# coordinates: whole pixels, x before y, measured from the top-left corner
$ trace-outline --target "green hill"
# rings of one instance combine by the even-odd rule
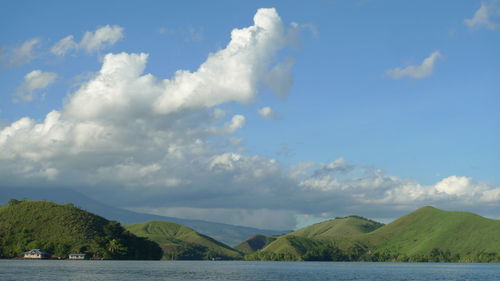
[[[446,211],[430,207],[423,207],[394,221],[387,225],[361,237],[358,241],[369,247],[374,254],[387,255],[391,256],[395,259],[403,260],[408,259],[412,260],[455,261],[487,261],[500,260],[500,221],[485,218],[475,214],[466,212]]]
[[[218,258],[225,259],[241,259],[241,254],[237,251],[230,247],[209,237],[199,233],[188,227],[174,223],[163,221],[152,221],[142,223],[124,226],[131,232],[138,236],[147,238],[159,244],[163,251],[163,259],[175,259],[194,260]]]
[[[272,253],[286,256],[290,260],[300,260],[303,255],[310,249],[323,245],[323,241],[299,236],[289,235],[285,235],[280,237],[262,249],[261,251],[264,252]]]
[[[19,187],[11,188],[3,186],[0,189],[0,204],[6,204],[9,198],[25,198],[31,200],[39,200],[50,201],[61,204],[73,203],[81,208],[110,220],[114,220],[119,222],[124,225],[139,223],[154,220],[168,221],[187,226],[198,232],[209,236],[228,245],[233,246],[237,245],[247,238],[256,233],[264,234],[268,236],[281,234],[287,231],[281,231],[260,229],[199,220],[185,219],[140,213],[114,207],[92,199],[74,190],[67,188],[44,188],[40,187],[32,188],[21,188]]]
[[[255,234],[241,243],[235,247],[235,249],[241,252],[246,254],[248,253],[252,253],[263,248],[275,240],[276,240],[276,236],[267,236],[260,234]]]
[[[377,229],[383,226],[381,223],[357,216],[350,216],[342,218],[338,218],[318,223],[295,231],[288,234],[287,235],[299,236],[314,239],[330,239],[351,238],[361,234],[367,233]]]
[[[315,224],[289,233],[281,236],[267,245],[259,251],[246,257],[247,259],[282,260],[280,259],[291,260],[314,259],[313,253],[324,249],[328,249],[332,251],[340,251],[340,248],[350,251],[352,247],[358,247],[357,243],[353,242],[353,238],[381,227],[383,224],[371,220],[356,216],[351,216],[347,217],[334,219]]]
[[[257,252],[246,255],[245,258],[251,260],[312,260],[335,261],[389,261],[444,262],[500,262],[500,220],[488,219],[472,213],[440,210],[432,207],[424,207],[397,219],[391,223],[383,226],[379,223],[355,216],[332,220],[320,223],[283,235]]]
[[[9,204],[0,208],[0,257],[20,257],[24,251],[37,248],[50,253],[55,257],[66,258],[69,253],[86,253],[90,258],[103,259],[161,259],[161,250],[156,243],[143,238],[137,237],[124,229],[119,223],[107,220],[101,217],[80,209],[70,204],[62,205],[44,201],[20,201],[12,199]]]

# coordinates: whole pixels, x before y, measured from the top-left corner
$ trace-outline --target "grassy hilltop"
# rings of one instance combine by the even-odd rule
[[[295,231],[286,235],[291,235],[304,237],[314,239],[331,239],[350,238],[355,236],[373,231],[383,226],[383,224],[381,223],[357,216],[350,216],[342,218],[338,218],[318,223],[312,225]]]
[[[62,205],[44,201],[20,201],[13,199],[8,204],[0,207],[0,257],[20,257],[24,251],[36,248],[49,252],[55,257],[66,258],[69,253],[87,253],[90,258],[109,259],[161,259],[161,249],[155,243],[144,238],[137,237],[124,229],[119,223],[107,220],[101,217],[80,209],[70,204]]]
[[[381,228],[357,239],[360,242],[366,245],[376,253],[402,256],[402,260],[413,257],[424,259],[431,254],[433,260],[474,261],[492,261],[500,259],[500,220],[488,219],[472,213],[440,210],[430,206],[424,207],[404,216]]]
[[[147,238],[159,244],[163,251],[163,259],[170,259],[197,260],[216,258],[229,259],[241,259],[242,255],[234,249],[205,235],[199,233],[188,227],[179,224],[163,221],[152,221],[125,226],[128,230],[138,236]]]
[[[338,246],[346,244],[349,246],[357,245],[351,239],[360,235],[374,230],[384,225],[383,224],[364,218],[356,216],[348,216],[350,217],[337,218],[308,226],[281,236],[254,253],[246,256],[247,259],[268,260],[268,259],[275,260],[321,260],[325,259],[338,260],[344,259],[344,257],[337,257],[325,258],[323,253],[319,253],[323,256],[318,258],[316,252],[321,252],[325,249],[329,249],[333,247],[337,250]]]

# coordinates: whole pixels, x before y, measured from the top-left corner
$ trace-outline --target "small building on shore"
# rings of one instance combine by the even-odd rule
[[[72,254],[69,254],[69,259],[72,260],[82,260],[86,259],[86,254],[82,253],[76,253]]]
[[[46,259],[50,257],[50,254],[46,252],[44,252],[39,249],[32,249],[32,250],[25,252],[24,253],[24,258],[27,259]]]

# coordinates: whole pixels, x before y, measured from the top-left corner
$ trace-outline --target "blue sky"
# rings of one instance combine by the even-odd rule
[[[494,1],[333,1],[209,1],[104,1],[69,2],[65,1],[5,1],[0,16],[1,73],[0,78],[0,123],[3,133],[0,143],[4,153],[0,160],[6,163],[0,172],[9,186],[57,186],[77,189],[96,198],[115,195],[117,206],[155,213],[218,220],[234,213],[234,221],[265,228],[276,224],[272,219],[287,222],[279,227],[287,228],[302,219],[350,214],[369,215],[378,208],[377,218],[392,218],[421,204],[475,211],[490,216],[498,211],[495,206],[500,198],[500,113],[500,2]],[[199,90],[178,90],[190,99],[176,111],[150,103],[159,115],[151,116],[138,105],[149,103],[144,96],[156,94],[155,83],[175,76],[178,70],[196,71],[211,55],[215,56],[230,43],[232,30],[251,26],[259,8],[274,8],[280,21],[272,27],[285,29],[266,45],[245,49],[241,59],[253,69],[251,75],[234,77],[242,87],[250,83],[252,90],[247,93],[237,87],[209,92],[197,101],[197,92],[212,88],[212,82],[203,81]],[[94,95],[99,88],[85,87],[98,76],[108,53],[123,53],[127,56],[109,60],[108,65],[116,64],[121,59],[138,68],[155,77],[155,82],[114,96],[113,89]],[[69,138],[57,138],[64,146],[45,140],[53,138],[55,129],[40,136],[35,124],[49,124],[43,119],[53,110],[63,113],[57,123]],[[150,140],[149,144],[114,138],[115,148],[100,143],[103,134],[116,135],[136,123],[143,124],[137,138]],[[100,113],[91,117],[82,113],[110,98],[109,116]],[[141,171],[136,184],[120,177],[123,168],[129,166]],[[82,146],[79,126],[91,124],[96,125]],[[160,150],[167,147],[162,159],[138,153],[142,149]],[[65,52],[56,54],[53,48],[62,39],[71,36]],[[221,54],[215,72],[236,62]],[[34,122],[24,129],[12,125],[24,116]],[[130,61],[132,53],[148,53],[147,62]],[[121,109],[125,95],[134,96],[133,104]],[[269,214],[270,221],[253,221],[255,214]],[[104,171],[115,177],[91,179],[93,174]],[[269,84],[291,90],[277,94]],[[184,144],[186,152],[181,156],[172,152]],[[224,84],[232,70],[215,79]],[[255,172],[266,165],[268,174],[255,176]],[[184,87],[190,87],[195,79],[188,75]],[[271,200],[289,192],[294,196]],[[213,169],[222,162],[225,172]],[[403,193],[413,194],[411,198],[401,198]],[[32,167],[18,173],[20,167]],[[73,175],[71,184],[65,175]]]

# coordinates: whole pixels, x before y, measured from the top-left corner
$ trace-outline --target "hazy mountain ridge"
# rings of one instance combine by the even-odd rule
[[[35,200],[47,200],[62,204],[71,203],[81,208],[104,217],[107,219],[117,221],[124,225],[139,223],[155,220],[168,221],[184,225],[192,228],[198,232],[209,236],[228,245],[236,245],[245,239],[255,234],[274,235],[282,234],[289,231],[281,231],[260,229],[249,227],[197,220],[185,219],[140,213],[118,208],[96,201],[72,189],[52,188],[0,188],[0,204],[6,204],[9,199],[13,198]]]

